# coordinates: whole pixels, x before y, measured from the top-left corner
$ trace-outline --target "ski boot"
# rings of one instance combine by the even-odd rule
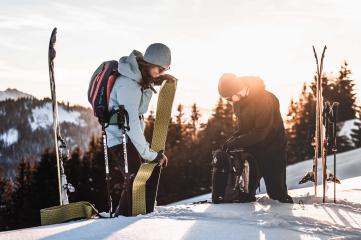
[[[299,181],[299,184],[302,184],[310,181],[314,182],[315,181],[314,176],[314,172],[307,172],[305,176]]]
[[[327,171],[326,180],[328,182],[334,182],[338,184],[341,184],[340,180],[329,171]]]

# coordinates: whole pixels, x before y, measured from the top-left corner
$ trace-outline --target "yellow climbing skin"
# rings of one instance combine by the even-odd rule
[[[151,144],[151,148],[156,151],[164,151],[165,147],[169,124],[171,116],[172,107],[176,90],[177,82],[172,82],[164,81],[160,89],[157,104],[156,117]],[[151,163],[143,163],[140,167],[136,176],[133,183],[132,192],[132,215],[135,216],[141,214],[146,214],[146,183],[150,177],[153,171],[157,164]]]
[[[41,225],[55,224],[65,222],[70,220],[86,218],[86,219],[90,219],[93,215],[98,214],[99,214],[92,204],[83,201],[83,202],[70,203],[68,204],[42,209],[40,210],[41,220]]]
[[[157,151],[165,150],[165,146],[167,135],[169,123],[170,121],[173,102],[176,90],[176,82],[168,83],[170,82],[164,82],[160,90],[157,104],[156,117],[154,129],[152,138],[151,147],[153,150]]]

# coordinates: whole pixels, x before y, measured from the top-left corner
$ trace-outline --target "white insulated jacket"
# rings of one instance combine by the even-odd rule
[[[129,56],[121,57],[118,66],[118,71],[120,75],[116,80],[110,95],[109,104],[109,110],[123,104],[129,115],[129,126],[130,130],[126,133],[143,159],[150,161],[154,160],[158,154],[151,149],[149,144],[146,140],[144,134],[144,123],[143,118],[139,117],[147,112],[151,98],[153,93],[151,89],[142,89],[140,82],[142,77],[136,60],[136,56],[143,56],[140,52],[134,50]],[[108,147],[112,147],[116,145],[122,144],[121,134],[122,134],[121,130],[115,125],[109,125],[106,129]]]

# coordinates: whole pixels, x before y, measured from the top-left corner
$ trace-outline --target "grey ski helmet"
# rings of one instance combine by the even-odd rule
[[[168,69],[171,63],[171,52],[169,48],[165,45],[161,43],[152,43],[146,50],[144,56],[144,60],[149,63],[155,65]]]

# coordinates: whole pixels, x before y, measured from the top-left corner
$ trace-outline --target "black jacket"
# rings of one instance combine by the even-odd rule
[[[245,148],[253,152],[271,153],[275,151],[284,151],[286,143],[285,131],[279,107],[279,101],[273,94],[265,90],[264,83],[260,80],[259,82],[252,82],[249,87],[250,91],[249,96],[234,104],[234,111],[238,120],[238,129],[234,134],[231,148],[238,148],[240,147]]]

